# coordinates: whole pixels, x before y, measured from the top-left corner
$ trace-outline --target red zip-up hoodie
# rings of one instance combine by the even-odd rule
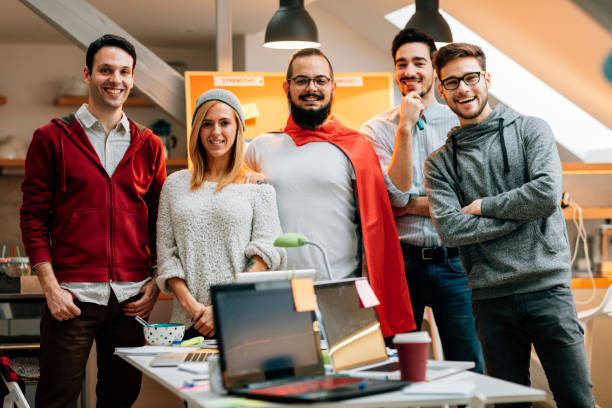
[[[110,179],[80,123],[72,115],[56,120],[35,131],[25,162],[25,178],[22,184],[23,200],[20,223],[23,241],[32,266],[45,261],[52,262],[55,274],[59,282],[73,282],[140,281],[149,276],[150,268],[156,263],[155,242],[156,220],[159,196],[166,174],[162,142],[148,129],[141,130],[130,120],[130,145]]]

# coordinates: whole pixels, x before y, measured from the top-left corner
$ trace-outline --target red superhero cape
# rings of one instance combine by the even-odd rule
[[[329,142],[339,148],[349,159],[355,171],[362,230],[368,273],[370,284],[381,303],[376,307],[383,334],[386,337],[416,329],[406,278],[402,254],[392,210],[377,156],[371,145],[362,134],[344,126],[335,117],[330,117],[325,124],[315,130],[303,129],[296,124],[290,116],[283,131],[292,138],[296,145],[300,146],[310,142]]]

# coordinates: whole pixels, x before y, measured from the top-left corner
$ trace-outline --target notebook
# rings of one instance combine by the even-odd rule
[[[184,363],[202,363],[207,361],[208,357],[212,354],[216,354],[218,350],[210,349],[201,349],[181,352],[179,348],[178,352],[162,353],[157,355],[150,361],[150,366],[155,367],[172,367]]]
[[[388,357],[387,351],[377,315],[374,307],[363,308],[355,284],[357,280],[366,278],[358,278],[327,282],[314,283],[318,306],[322,317],[330,358],[334,371],[343,374],[362,377],[395,380],[400,380],[399,363],[397,357]],[[426,379],[431,380],[439,378],[475,367],[473,362],[445,361],[428,361]]]
[[[230,394],[239,395],[251,398],[275,401],[297,401],[306,402],[338,400],[400,389],[407,384],[406,382],[324,375],[324,368],[319,343],[319,338],[312,312],[296,312],[290,281],[269,281],[269,282],[217,285],[211,287],[211,296],[220,356],[219,360],[224,386]]]

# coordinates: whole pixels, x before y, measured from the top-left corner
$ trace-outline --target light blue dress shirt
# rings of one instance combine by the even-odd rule
[[[374,117],[362,125],[361,130],[368,138],[372,144],[378,156],[391,202],[394,207],[404,207],[411,199],[425,195],[423,170],[426,157],[444,144],[448,133],[453,127],[460,126],[457,117],[447,106],[434,101],[424,112],[421,118],[425,127],[421,131],[415,126],[412,130],[412,140],[413,180],[411,188],[404,193],[394,185],[387,172],[393,152],[400,116],[398,107],[380,114]],[[414,215],[407,215],[395,218],[400,241],[412,245],[424,247],[437,247],[442,245],[430,217]]]

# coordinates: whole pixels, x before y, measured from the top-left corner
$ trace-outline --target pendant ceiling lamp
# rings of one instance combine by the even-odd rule
[[[425,32],[432,36],[436,43],[444,43],[444,44],[452,42],[452,34],[448,24],[439,12],[439,0],[415,0],[416,9],[415,13],[406,24],[405,28],[415,28]]]
[[[269,22],[266,29],[264,46],[269,48],[286,49],[298,49],[312,47],[319,47],[317,28],[314,21],[305,9],[303,0],[280,0],[280,6]]]

